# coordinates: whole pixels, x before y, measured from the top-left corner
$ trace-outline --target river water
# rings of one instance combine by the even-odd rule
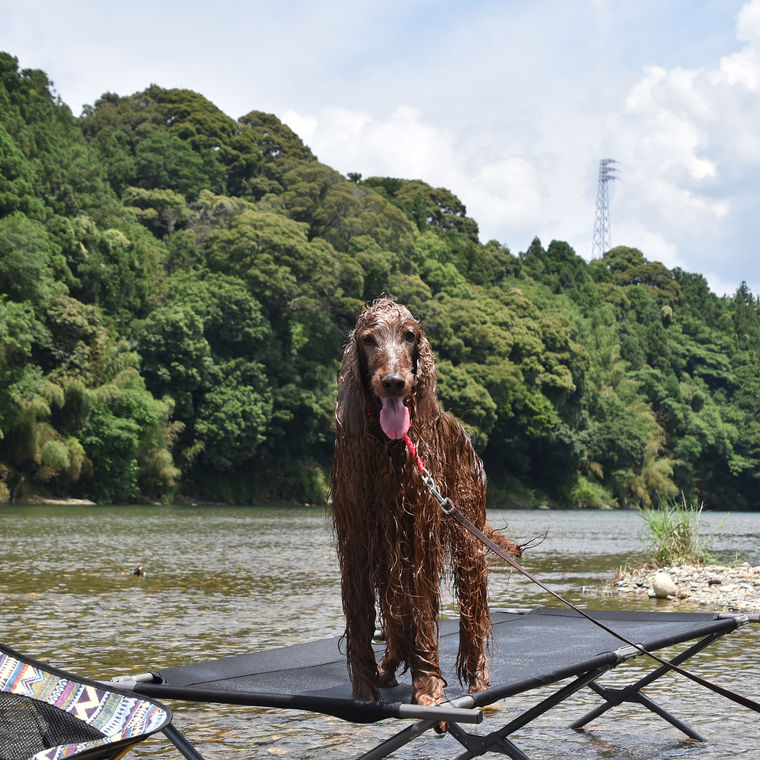
[[[29,655],[97,680],[338,635],[343,627],[337,568],[330,523],[322,508],[206,507],[134,506],[124,507],[0,507],[0,639]],[[566,726],[600,701],[590,691],[581,693],[510,737],[535,760],[589,759],[650,760],[675,757],[708,760],[757,756],[758,716],[677,676],[668,675],[651,686],[646,693],[707,737],[707,744],[694,743],[638,705],[621,705],[577,733]],[[620,566],[642,564],[644,524],[635,512],[621,511],[492,510],[488,519],[521,542],[546,533],[546,540],[526,553],[523,564],[556,590],[588,609],[693,609],[681,603],[619,598],[603,593],[602,586]],[[388,722],[359,726],[309,713],[174,702],[175,723],[209,760],[279,757],[336,759],[355,757],[396,732]],[[688,661],[691,670],[757,700],[760,696],[760,625],[748,625]],[[712,536],[710,547],[724,562],[745,561],[760,565],[760,513],[703,513],[700,533]],[[505,568],[495,568],[490,577],[491,608],[557,607],[559,603]],[[395,752],[397,758],[455,757],[462,748],[452,737],[429,735]],[[497,717],[486,717],[478,731],[493,730],[552,690],[505,700]],[[162,737],[152,737],[128,755],[135,758],[180,758]],[[606,683],[624,685],[646,671],[634,660],[607,677]],[[138,563],[145,569],[143,578],[132,574]]]

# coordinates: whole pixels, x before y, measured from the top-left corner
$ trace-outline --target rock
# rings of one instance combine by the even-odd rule
[[[658,571],[654,576],[652,583],[652,587],[655,597],[661,599],[665,599],[669,596],[675,596],[678,590],[670,574],[663,571]]]
[[[669,576],[677,591],[668,595],[671,602],[687,609],[706,607],[714,611],[760,613],[760,566],[751,566],[746,563],[736,567],[730,567],[713,565],[703,566],[686,565],[660,568],[647,567],[631,570],[619,570],[609,584],[615,593],[622,595],[647,595],[651,598],[656,598],[654,587],[654,576],[660,574]],[[667,589],[661,588],[661,593]]]

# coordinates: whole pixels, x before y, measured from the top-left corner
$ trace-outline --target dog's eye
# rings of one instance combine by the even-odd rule
[[[376,346],[376,342],[373,336],[368,334],[361,338],[362,344],[367,347],[372,347]]]
[[[408,330],[404,332],[403,337],[404,340],[411,343],[414,343],[416,339],[416,336],[414,332],[410,330]]]

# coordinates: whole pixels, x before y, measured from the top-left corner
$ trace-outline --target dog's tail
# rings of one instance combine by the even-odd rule
[[[505,552],[517,559],[521,558],[523,553],[523,545],[519,545],[508,538],[501,532],[486,522],[483,531],[485,535]]]

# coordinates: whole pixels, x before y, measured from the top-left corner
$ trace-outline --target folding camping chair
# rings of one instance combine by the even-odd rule
[[[37,661],[0,644],[0,760],[61,760],[65,758],[80,758],[84,760],[117,760],[135,745],[157,731],[162,731],[182,751],[184,740],[171,725],[172,713],[158,702],[121,691],[70,674]]]

